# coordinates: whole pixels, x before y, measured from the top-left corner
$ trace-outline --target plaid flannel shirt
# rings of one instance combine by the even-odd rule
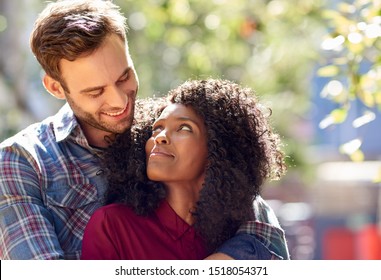
[[[90,147],[69,106],[67,104],[54,116],[46,119],[40,123],[32,125],[0,144],[0,259],[78,259],[80,255],[83,232],[89,218],[96,209],[101,206],[106,184],[99,167],[100,152]]]
[[[272,208],[258,195],[253,205],[255,216],[255,220],[247,222],[240,227],[236,235],[230,242],[228,241],[224,244],[220,251],[229,255],[236,259],[259,259],[288,260],[290,257],[284,230],[282,229]]]

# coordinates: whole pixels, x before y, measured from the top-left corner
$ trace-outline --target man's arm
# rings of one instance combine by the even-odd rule
[[[0,148],[0,259],[58,259],[63,258],[63,252],[59,244],[54,228],[52,216],[44,205],[40,183],[40,177],[38,173],[39,167],[30,155],[21,148],[17,151],[10,147]]]
[[[273,209],[263,200],[261,196],[257,196],[253,204],[254,220],[247,221],[240,226],[235,237],[239,242],[238,244],[244,243],[251,244],[251,247],[261,251],[261,246],[271,253],[271,259],[290,259],[287,243],[284,230],[281,227]],[[233,243],[232,247],[236,246]]]
[[[215,254],[208,257],[208,259],[225,259],[248,260],[263,260],[280,259],[270,252],[254,235],[248,234],[237,234],[231,238],[223,243],[218,249]]]
[[[290,259],[285,234],[279,223],[277,218],[272,208],[258,195],[253,204],[253,210],[255,219],[243,223],[238,230],[237,234],[223,244],[218,248],[217,253],[209,257],[212,259],[227,259],[227,257],[235,259],[244,259],[249,260],[258,259]]]

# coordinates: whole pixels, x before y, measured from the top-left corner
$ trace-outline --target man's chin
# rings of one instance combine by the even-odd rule
[[[123,133],[128,130],[131,126],[132,125],[122,125],[124,126],[110,127],[106,127],[105,130],[106,131],[112,134],[119,134]]]

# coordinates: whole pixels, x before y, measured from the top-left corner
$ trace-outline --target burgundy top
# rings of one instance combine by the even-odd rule
[[[100,208],[94,213],[86,227],[82,243],[82,254],[81,259],[94,260],[98,259],[105,260],[129,259],[138,260],[163,260],[176,259],[181,260],[202,259],[207,256],[204,243],[200,236],[195,232],[194,228],[179,217],[165,200],[152,216],[145,217],[136,215],[129,207],[121,204],[111,204]]]

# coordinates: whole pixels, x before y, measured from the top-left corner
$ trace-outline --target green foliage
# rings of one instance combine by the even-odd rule
[[[332,111],[320,124],[323,129],[330,125],[342,123],[345,120],[352,101],[359,100],[368,107],[381,109],[381,18],[381,0],[356,0],[351,3],[340,2],[335,9],[328,9],[324,11],[323,16],[327,21],[329,33],[323,42],[321,47],[325,50],[327,60],[323,62],[324,66],[318,70],[318,75],[330,78],[321,95],[338,104],[339,108]],[[340,149],[344,154],[348,154],[351,159],[356,161],[364,159],[360,149],[361,144],[355,149],[345,152],[345,147],[351,146],[352,141],[344,144]],[[374,115],[367,111],[354,122],[354,129],[369,122],[374,120]]]
[[[265,103],[273,109],[273,121],[278,131],[284,138],[286,152],[289,156],[291,168],[304,166],[304,158],[300,135],[295,135],[295,127],[304,120],[308,107],[311,89],[310,82],[314,64],[318,56],[321,35],[323,34],[320,13],[323,2],[313,0],[237,0],[233,1],[223,0],[206,1],[202,0],[168,0],[126,1],[114,1],[121,5],[128,18],[130,29],[128,37],[130,48],[140,80],[140,96],[163,95],[169,90],[185,80],[192,78],[220,77],[232,80],[253,88]]]

